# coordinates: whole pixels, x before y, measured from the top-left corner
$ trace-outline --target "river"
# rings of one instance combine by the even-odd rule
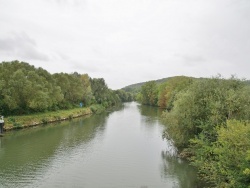
[[[39,187],[43,188],[54,187],[113,188],[191,188],[196,187],[195,171],[185,162],[176,157],[174,146],[169,141],[162,139],[162,133],[164,127],[159,120],[160,110],[152,107],[142,106],[134,102],[130,103],[126,103],[120,108],[115,111],[76,119],[68,121],[16,131],[7,132],[4,137],[0,137],[0,187]]]

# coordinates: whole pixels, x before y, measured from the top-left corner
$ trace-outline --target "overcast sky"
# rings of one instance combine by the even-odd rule
[[[24,61],[37,67],[41,67],[52,73],[64,72],[68,73],[77,72],[81,74],[87,73],[92,77],[105,79],[108,86],[115,90],[130,84],[173,76],[182,75],[198,77],[210,77],[215,76],[219,73],[226,78],[233,74],[240,78],[250,79],[250,0],[21,0],[0,0],[0,62],[14,60]]]

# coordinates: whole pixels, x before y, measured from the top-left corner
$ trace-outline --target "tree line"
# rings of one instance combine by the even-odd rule
[[[220,76],[208,79],[203,78],[197,79],[186,77],[175,77],[162,84],[158,85],[152,81],[148,82],[141,87],[141,91],[137,96],[137,100],[143,104],[157,106],[166,109],[162,115],[162,119],[166,126],[166,130],[164,133],[164,137],[173,141],[179,150],[181,156],[190,160],[191,164],[198,168],[198,177],[205,183],[207,187],[236,187],[247,188],[250,184],[250,89],[249,82],[232,77],[229,79],[225,79]]]
[[[61,73],[51,74],[47,71],[41,68],[37,68],[25,62],[13,61],[9,62],[4,62],[0,63],[0,114],[7,115],[19,115],[63,109],[69,109],[77,106],[81,103],[84,107],[93,104],[100,104],[105,107],[110,107],[119,104],[119,103],[133,100],[133,95],[122,90],[112,90],[108,87],[103,78],[91,78],[86,74],[80,74],[76,72],[70,74],[66,73]]]

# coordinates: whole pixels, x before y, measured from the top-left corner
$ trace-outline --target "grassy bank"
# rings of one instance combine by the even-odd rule
[[[92,114],[93,113],[99,113],[105,110],[103,106],[99,105],[93,105],[89,107],[80,108],[76,108],[68,110],[59,110],[57,111],[40,113],[28,115],[18,116],[11,116],[5,117],[5,124],[4,129],[7,131],[15,129],[19,129],[50,123],[60,121],[67,120],[83,116]]]

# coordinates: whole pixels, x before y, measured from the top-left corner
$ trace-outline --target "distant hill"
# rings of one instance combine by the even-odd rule
[[[135,93],[140,91],[142,84],[143,86],[146,82],[150,82],[148,81],[144,82],[143,82],[130,85],[123,88],[121,89],[127,92],[130,92]],[[169,80],[170,79],[178,77],[184,77],[182,76],[176,76],[172,77],[169,77],[156,80],[151,80],[149,81],[154,81],[158,84],[164,83],[165,82]]]
[[[131,92],[134,93],[139,91],[140,90],[142,85],[143,85],[147,82],[148,82],[147,80],[146,82],[142,82],[130,85],[123,88],[121,89],[124,90],[127,92]],[[158,84],[162,83],[168,80],[170,77],[168,78],[164,78],[156,80],[150,80],[150,81],[154,81]]]
[[[151,80],[144,82],[137,83],[135,84],[129,85],[121,89],[127,92],[136,93],[140,91],[142,85],[143,85],[147,82],[151,81],[155,81],[158,85],[159,84],[163,83],[171,79],[179,77],[187,77],[185,76],[176,76],[172,77],[169,77],[156,80]],[[244,81],[248,84],[246,85],[250,85],[250,80],[249,80]],[[199,79],[207,79],[205,78],[198,78],[190,77],[188,78]]]

